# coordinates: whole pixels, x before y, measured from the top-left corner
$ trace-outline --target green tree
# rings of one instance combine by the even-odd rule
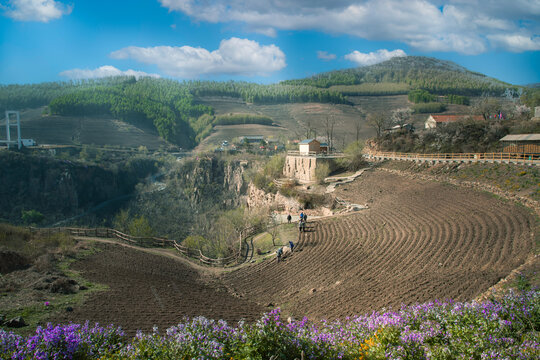
[[[44,219],[44,215],[38,211],[33,209],[31,210],[27,210],[29,211],[22,210],[21,214],[21,218],[24,223],[28,225],[37,225],[42,223]]]
[[[128,227],[129,233],[130,235],[144,237],[149,237],[153,236],[154,232],[150,225],[148,221],[145,217],[141,215],[141,216],[135,218],[130,222]]]

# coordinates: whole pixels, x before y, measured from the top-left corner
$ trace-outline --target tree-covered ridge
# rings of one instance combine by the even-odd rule
[[[277,84],[263,85],[254,83],[230,81],[226,82],[206,81],[192,81],[184,83],[195,97],[214,96],[229,96],[243,99],[246,103],[265,104],[296,103],[301,102],[344,103],[349,103],[341,92],[309,86],[297,85]]]
[[[413,89],[423,89],[435,94],[446,95],[451,94],[473,96],[478,96],[483,94],[492,95],[501,95],[509,88],[517,92],[518,88],[511,85],[475,72],[470,71],[452,62],[425,57],[408,56],[393,58],[385,62],[369,66],[328,72],[316,75],[309,78],[284,81],[280,84],[311,86],[322,88],[338,85],[353,85],[369,83],[400,83],[407,84]]]
[[[14,110],[28,108],[34,108],[47,105],[54,99],[60,96],[66,95],[79,90],[89,88],[93,88],[97,86],[115,85],[123,82],[130,78],[121,76],[115,77],[99,79],[92,79],[75,81],[57,82],[47,82],[36,84],[16,84],[4,85],[0,84],[0,111],[9,110]]]
[[[161,137],[170,142],[189,148],[196,144],[196,134],[190,124],[202,114],[213,114],[213,108],[195,103],[193,97],[184,85],[176,81],[164,79],[142,78],[138,80],[132,77],[121,82],[100,84],[91,88],[86,87],[54,99],[49,106],[52,114],[77,116],[84,115],[99,115],[108,114],[129,123],[153,125]]]

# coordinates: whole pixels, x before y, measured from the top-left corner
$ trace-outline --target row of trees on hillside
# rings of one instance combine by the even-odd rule
[[[453,63],[422,57],[414,57],[395,58],[379,64],[368,66],[324,73],[303,79],[283,81],[281,84],[311,86],[325,88],[337,85],[352,85],[368,83],[401,83],[409,85],[413,89],[422,89],[434,94],[445,95],[449,94],[471,96],[479,96],[484,94],[496,96],[504,94],[508,88],[512,88],[515,92],[519,92],[517,88],[505,83],[465,69]]]
[[[264,104],[273,104],[303,102],[342,103],[348,103],[345,97],[340,92],[308,86],[294,86],[278,84],[264,85],[245,82],[236,82],[232,81],[226,82],[204,81],[192,81],[183,83],[194,96],[200,97],[205,96],[225,96],[241,98],[247,103]]]
[[[11,109],[16,109],[35,108],[47,105],[54,99],[60,96],[66,95],[80,90],[102,86],[114,86],[129,81],[133,81],[136,79],[132,77],[119,76],[107,78],[60,82],[48,82],[36,84],[29,84],[19,85],[15,84],[9,85],[0,85],[0,110]]]

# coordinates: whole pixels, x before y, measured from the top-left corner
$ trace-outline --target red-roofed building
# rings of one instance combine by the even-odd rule
[[[480,115],[430,115],[425,123],[425,129],[436,128],[440,124],[455,122],[463,120],[470,119],[477,121],[481,121],[485,119]]]

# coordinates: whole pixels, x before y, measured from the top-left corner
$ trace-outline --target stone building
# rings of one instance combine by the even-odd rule
[[[322,143],[315,139],[307,139],[299,142],[299,151],[290,151],[287,155],[283,172],[284,176],[288,178],[293,178],[301,181],[310,182],[316,180],[315,171],[318,165],[322,163],[328,164],[330,169],[331,170],[335,169],[335,159],[342,156],[342,154],[327,154],[328,150],[328,146],[326,143]]]

